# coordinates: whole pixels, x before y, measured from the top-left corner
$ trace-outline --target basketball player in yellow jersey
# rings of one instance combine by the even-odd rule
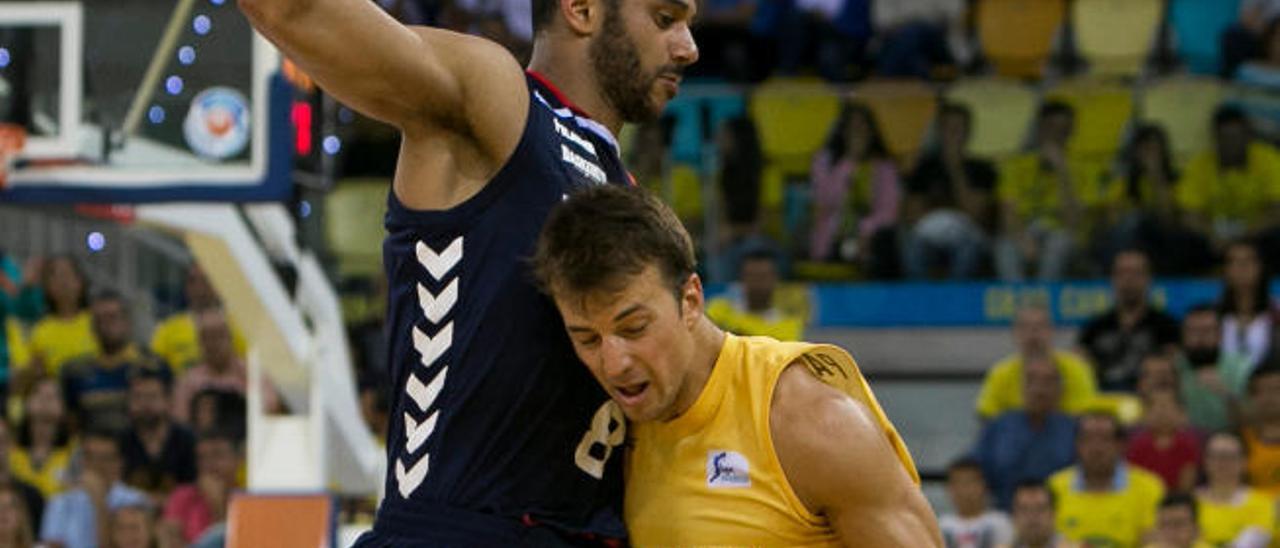
[[[703,314],[704,295],[695,268],[692,242],[673,212],[645,190],[600,186],[571,196],[554,210],[540,237],[533,265],[541,284],[557,303],[578,355],[632,423],[624,513],[632,542],[638,546],[692,546],[696,545],[913,547],[942,546],[936,520],[921,493],[912,459],[847,353],[835,347],[725,334]],[[601,428],[622,417],[597,415]]]

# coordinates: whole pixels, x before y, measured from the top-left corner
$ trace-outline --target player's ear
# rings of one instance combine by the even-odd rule
[[[702,284],[699,275],[693,272],[686,280],[681,292],[681,306],[682,320],[686,323],[686,327],[692,329],[695,325],[702,312],[704,303],[704,297]]]
[[[559,0],[560,10],[570,30],[577,35],[592,35],[601,27],[605,15],[603,10],[607,9],[602,0]]]

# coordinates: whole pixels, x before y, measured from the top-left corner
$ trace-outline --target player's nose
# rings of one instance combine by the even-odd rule
[[[687,66],[696,62],[699,57],[699,50],[688,26],[683,26],[678,32],[673,41],[671,49],[672,60],[677,64],[683,66]]]
[[[631,367],[633,361],[628,350],[626,341],[618,337],[605,337],[602,343],[601,356],[604,376],[608,380],[624,380]]]

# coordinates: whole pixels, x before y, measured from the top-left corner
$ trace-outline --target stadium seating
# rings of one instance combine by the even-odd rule
[[[1075,108],[1076,118],[1075,131],[1068,150],[1074,155],[1104,162],[1109,161],[1120,147],[1127,126],[1132,118],[1134,107],[1131,87],[1098,82],[1086,79],[1064,82],[1046,92],[1046,99],[1058,99]]]
[[[1240,0],[1169,0],[1168,21],[1174,40],[1175,50],[1191,72],[1202,74],[1217,74],[1221,63],[1221,34],[1237,20]]]
[[[999,75],[1028,78],[1040,78],[1052,51],[1056,35],[1066,17],[1066,0],[979,0],[976,9],[976,25],[981,49]]]
[[[912,159],[921,149],[937,111],[937,93],[932,87],[917,81],[896,81],[873,81],[858,86],[853,90],[852,97],[868,105],[878,120],[888,149],[904,165],[910,165]]]
[[[1170,136],[1172,148],[1176,157],[1183,161],[1209,144],[1209,123],[1212,113],[1227,95],[1224,85],[1215,79],[1189,77],[1168,79],[1152,83],[1142,93],[1139,110],[1142,121],[1158,123],[1163,126]]]
[[[385,234],[382,222],[390,180],[376,179],[349,179],[341,181],[326,197],[325,234],[341,275],[348,277],[373,277],[381,274],[381,245]]]
[[[763,179],[762,204],[767,211],[777,211],[783,203],[783,187],[787,179],[794,177],[806,178],[814,155],[822,146],[840,109],[840,98],[829,88],[817,80],[778,79],[761,85],[751,97],[748,108],[749,113],[757,125],[762,149],[768,165]]]
[[[1075,0],[1070,8],[1076,45],[1079,53],[1088,61],[1090,72],[1097,75],[1133,77],[1139,75],[1155,41],[1163,10],[1163,2],[1159,0]]]
[[[1023,145],[1038,102],[1036,94],[1027,87],[1014,81],[999,79],[975,79],[961,81],[952,86],[945,94],[949,100],[968,106],[973,113],[974,123],[970,147],[975,154],[997,158],[1006,156],[1017,151]]]

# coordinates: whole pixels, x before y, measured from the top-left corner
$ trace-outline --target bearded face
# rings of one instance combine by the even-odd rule
[[[665,64],[649,71],[645,71],[636,42],[623,23],[621,12],[623,0],[608,1],[602,29],[590,45],[589,56],[604,97],[625,122],[640,123],[656,120],[666,105],[655,98],[655,87],[662,76],[678,78],[683,69],[676,64]]]

